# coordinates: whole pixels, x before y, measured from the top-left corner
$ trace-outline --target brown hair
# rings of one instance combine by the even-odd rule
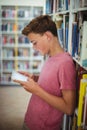
[[[55,36],[57,36],[57,30],[55,22],[54,23],[50,16],[46,15],[42,15],[40,16],[39,16],[35,18],[25,27],[24,28],[22,31],[22,34],[26,35],[26,36],[30,33],[38,33],[42,35],[47,31],[49,31]]]

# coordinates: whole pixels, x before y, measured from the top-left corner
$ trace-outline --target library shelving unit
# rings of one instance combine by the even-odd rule
[[[30,20],[31,20],[35,17],[40,15],[44,13],[44,6],[42,5],[35,6],[37,5],[36,2],[34,6],[31,1],[31,6],[30,4],[24,5],[3,5],[0,6],[0,43],[0,85],[12,85],[14,84],[11,79],[11,75],[13,70],[17,70],[15,71],[21,70],[31,72],[29,73],[39,74],[42,65],[44,60],[42,56],[36,51],[32,49],[32,45],[29,40],[25,36],[21,34],[21,30],[25,27],[24,26],[28,24]],[[28,4],[28,1],[27,2]]]
[[[87,75],[87,0],[46,0],[46,14],[50,15],[51,17],[55,22],[57,27],[58,37],[59,41],[61,45],[64,49],[65,51],[69,52],[71,56],[72,56],[75,63],[76,63],[76,68],[78,72],[78,67],[79,69],[80,67],[84,74],[85,72]],[[81,121],[80,119],[81,117],[77,115],[77,124],[72,127],[74,128],[65,128],[62,130],[86,130],[87,128],[87,106],[86,108],[86,124],[83,125],[82,119]],[[87,85],[87,77],[83,76],[86,78],[86,87]],[[84,89],[85,93],[86,93],[86,88],[85,91]],[[79,91],[78,89],[77,91]],[[77,110],[78,112],[78,109]],[[76,119],[75,120],[76,122]],[[69,122],[68,123],[69,125]]]
[[[61,46],[63,46],[65,50],[69,52],[77,62],[79,64],[86,69],[87,65],[87,55],[86,57],[87,51],[87,42],[84,41],[87,41],[87,38],[84,32],[87,32],[87,1],[85,0],[68,0],[64,1],[60,0],[46,0],[46,14],[49,14],[56,23],[58,31],[58,36]],[[83,44],[84,42],[84,46]]]

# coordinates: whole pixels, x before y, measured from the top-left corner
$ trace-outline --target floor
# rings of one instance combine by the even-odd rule
[[[23,123],[24,117],[27,107],[29,100],[31,96],[31,94],[29,93],[20,86],[1,86],[0,89],[0,130],[20,130],[22,129],[22,125]]]

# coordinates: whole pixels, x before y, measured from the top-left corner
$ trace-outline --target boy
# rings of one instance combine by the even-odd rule
[[[27,110],[25,117],[24,123],[26,127],[25,129],[32,130],[60,130],[64,113],[71,115],[74,111],[75,107],[76,93],[76,85],[75,87],[76,81],[76,72],[74,64],[71,56],[66,52],[64,52],[64,49],[60,46],[57,35],[57,30],[55,22],[51,20],[50,16],[46,15],[42,15],[34,19],[23,29],[22,34],[26,35],[28,37],[32,44],[34,49],[38,50],[42,55],[48,55],[48,59],[45,62],[42,68],[38,81],[36,82],[33,75],[26,72],[19,72],[29,77],[27,82],[22,82],[24,81],[15,80],[15,82],[17,82],[21,84],[28,92],[32,93],[32,94]]]

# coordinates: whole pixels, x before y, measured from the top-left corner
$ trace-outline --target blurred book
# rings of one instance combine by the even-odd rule
[[[87,67],[87,54],[86,56],[87,52],[87,21],[84,21],[83,24],[82,38],[81,50],[80,57],[81,64],[86,67]]]

